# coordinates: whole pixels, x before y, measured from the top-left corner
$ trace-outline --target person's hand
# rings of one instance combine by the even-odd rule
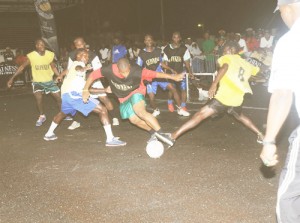
[[[56,77],[55,82],[59,83],[62,82],[63,78],[60,74],[59,76]]]
[[[83,90],[82,95],[82,99],[84,103],[88,103],[89,98],[90,96],[90,92],[87,90]]]
[[[210,88],[208,92],[208,95],[209,99],[212,99],[215,95],[217,89],[217,85],[213,83]]]
[[[75,70],[80,72],[84,72],[85,70],[85,68],[79,65],[75,67]]]
[[[84,69],[85,71],[90,70],[94,69],[93,68],[89,63]]]
[[[264,145],[264,146],[261,152],[260,157],[265,166],[270,167],[275,166],[279,161],[278,162],[277,148],[275,144],[267,144],[269,145]]]
[[[178,74],[175,70],[171,69],[172,74]]]
[[[112,93],[111,87],[109,85],[105,90],[106,93]]]
[[[195,77],[193,73],[189,73],[189,78],[194,79],[195,79]]]
[[[177,82],[182,81],[184,77],[184,76],[183,72],[182,74],[177,74],[173,76],[172,77],[173,80]]]
[[[10,81],[7,82],[7,87],[10,88],[12,87],[13,83],[13,79],[12,78],[8,80]]]

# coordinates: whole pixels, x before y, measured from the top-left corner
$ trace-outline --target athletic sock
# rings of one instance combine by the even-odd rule
[[[114,137],[113,132],[112,134],[112,129],[110,124],[106,125],[103,126],[103,127],[105,131],[106,135],[106,139],[107,141],[111,141]]]
[[[184,102],[181,103],[181,108],[184,107],[186,107],[186,103]]]
[[[46,134],[46,136],[50,136],[54,134],[54,131],[58,125],[57,123],[56,125],[56,123],[52,121],[52,122]]]
[[[168,99],[168,104],[173,104],[173,100]]]

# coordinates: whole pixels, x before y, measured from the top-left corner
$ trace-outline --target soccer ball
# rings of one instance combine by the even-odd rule
[[[159,158],[163,155],[164,151],[164,147],[162,143],[160,141],[154,140],[152,141],[147,144],[146,151],[149,156],[149,157],[154,158]]]

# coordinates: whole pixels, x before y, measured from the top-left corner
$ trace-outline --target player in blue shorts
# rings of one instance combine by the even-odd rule
[[[178,73],[183,73],[184,71],[184,64],[186,69],[190,78],[194,78],[191,70],[190,63],[191,56],[189,52],[189,51],[185,45],[181,43],[181,34],[178,32],[174,32],[172,36],[172,43],[167,45],[164,49],[163,62],[164,63],[165,63],[174,70]],[[181,108],[186,111],[187,111],[186,104],[187,99],[186,84],[186,80],[184,77],[183,81],[180,82],[178,87],[180,88],[181,92]],[[173,103],[172,99],[172,95],[169,95],[168,105],[170,112],[174,111]]]
[[[151,35],[147,34],[144,39],[144,41],[146,48],[140,51],[139,55],[137,59],[137,63],[139,66],[147,68],[147,69],[159,72],[163,72],[163,68],[170,71],[172,73],[177,73],[167,65],[164,63],[160,63],[162,62],[161,49],[155,47],[153,38]],[[189,113],[185,111],[180,107],[181,105],[180,97],[174,85],[164,79],[154,79],[151,83],[147,84],[147,93],[149,96],[150,101],[150,105],[154,111],[152,114],[155,117],[159,115],[160,111],[157,106],[155,102],[155,96],[157,92],[158,87],[162,88],[164,91],[168,89],[174,97],[177,107],[177,111],[179,115],[189,116]]]
[[[107,109],[99,103],[99,101],[93,98],[90,99],[88,103],[83,103],[82,96],[82,92],[85,84],[85,80],[86,70],[90,69],[86,65],[88,61],[88,51],[84,49],[78,49],[76,56],[76,60],[69,69],[61,88],[62,96],[62,104],[61,111],[54,117],[50,127],[44,137],[45,141],[56,140],[57,136],[54,134],[54,130],[68,114],[74,116],[78,110],[80,112],[86,116],[90,114],[88,113],[94,112],[98,114],[101,122],[103,125],[106,135],[106,146],[123,146],[127,143],[120,140],[113,135],[110,122],[108,115]],[[97,89],[97,92],[104,93],[103,89],[101,90]]]

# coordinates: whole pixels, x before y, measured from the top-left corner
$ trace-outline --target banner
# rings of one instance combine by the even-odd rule
[[[50,3],[48,0],[35,0],[34,2],[36,10],[39,16],[42,38],[46,43],[50,49],[51,50],[55,53],[58,58],[59,55],[59,50],[57,38],[56,28],[55,24],[54,17]]]

